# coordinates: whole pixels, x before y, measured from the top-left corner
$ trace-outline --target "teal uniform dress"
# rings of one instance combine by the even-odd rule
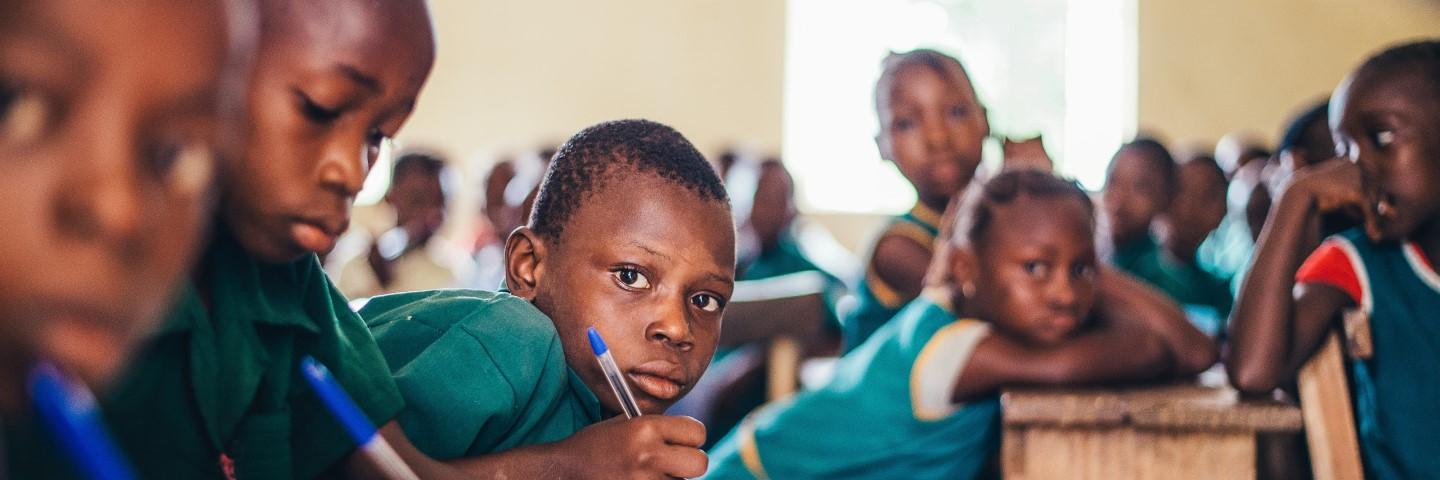
[[[988,324],[975,320],[957,320],[928,293],[908,304],[893,320],[878,329],[870,340],[838,362],[835,376],[823,386],[758,409],[710,451],[710,468],[704,479],[806,479],[810,478],[937,479],[975,478],[999,448],[999,404],[996,395],[961,404],[952,402],[953,388],[973,349],[989,332]]]
[[[843,350],[848,353],[856,348],[893,317],[913,298],[907,298],[879,277],[872,266],[866,268],[866,272],[856,291],[857,304],[842,321]],[[928,250],[933,250],[941,215],[918,202],[910,211],[891,220],[881,236],[896,235],[912,239]]]
[[[357,446],[299,373],[301,358],[310,355],[328,367],[336,379],[376,426],[389,422],[402,408],[402,400],[368,329],[326,277],[314,254],[286,264],[267,264],[249,255],[222,226],[198,263],[209,290],[208,309],[193,283],[184,287],[176,305],[162,325],[146,339],[115,385],[102,395],[99,401],[112,434],[140,478],[283,479],[333,478],[341,473],[337,467]],[[34,430],[29,437],[12,436],[10,457],[15,478],[72,478],[79,474],[57,457],[59,451],[45,434]]]
[[[359,311],[370,326],[406,403],[397,420],[415,446],[432,458],[449,459],[494,453],[518,447],[558,441],[602,419],[598,399],[566,362],[560,338],[550,318],[527,301],[507,293],[466,290],[434,290],[385,295],[373,298]]]
[[[1361,229],[1352,229],[1330,237],[1302,268],[1296,280],[1308,284],[1305,272],[1327,250],[1343,252],[1343,256],[1331,256],[1349,262],[1358,281],[1360,298],[1355,302],[1369,317],[1373,356],[1367,359],[1352,359],[1348,364],[1357,429],[1367,478],[1388,479],[1415,478],[1440,478],[1440,407],[1440,334],[1440,276],[1413,242],[1372,244]]]
[[[1112,265],[1154,286],[1182,305],[1188,319],[1198,329],[1213,337],[1221,334],[1233,304],[1229,281],[1211,273],[1201,266],[1198,253],[1194,262],[1184,262],[1176,258],[1158,244],[1149,234],[1142,239],[1116,248],[1109,261]]]

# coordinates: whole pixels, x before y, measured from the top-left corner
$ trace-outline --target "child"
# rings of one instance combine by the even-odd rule
[[[7,167],[0,179],[0,224],[7,226],[0,242],[0,416],[15,418],[25,409],[25,373],[39,356],[96,387],[111,379],[137,338],[152,329],[186,270],[202,236],[217,156],[237,153],[222,150],[243,122],[233,107],[244,91],[222,80],[225,75],[241,75],[249,61],[253,26],[227,17],[224,2],[177,0],[118,2],[80,0],[7,1],[0,19],[0,155]]]
[[[267,0],[261,5],[261,43],[254,74],[250,79],[248,156],[223,170],[215,235],[162,328],[150,337],[114,392],[101,400],[118,441],[144,478],[299,478],[377,473],[299,374],[300,359],[310,355],[325,364],[396,449],[425,479],[444,475],[421,462],[391,420],[403,402],[366,327],[322,273],[315,253],[329,251],[348,222],[350,206],[385,139],[394,135],[408,117],[433,62],[433,38],[425,3],[419,0],[298,2]]]
[[[1374,356],[1349,362],[1355,416],[1367,478],[1422,478],[1440,476],[1440,416],[1433,407],[1440,390],[1434,371],[1440,367],[1440,322],[1435,322],[1435,311],[1440,309],[1440,278],[1431,259],[1440,258],[1440,154],[1440,52],[1440,40],[1427,40],[1393,47],[1370,58],[1342,82],[1331,99],[1330,128],[1344,159],[1317,164],[1298,176],[1280,197],[1257,247],[1258,261],[1249,273],[1232,321],[1232,344],[1226,364],[1237,389],[1264,394],[1287,382],[1312,354],[1343,310],[1356,309],[1367,316]],[[1330,237],[1310,254],[1317,241],[1321,214],[1346,210],[1363,215],[1365,225]]]
[[[400,156],[393,166],[391,186],[384,199],[394,209],[396,226],[370,241],[370,247],[342,262],[334,279],[342,294],[351,299],[371,297],[382,293],[456,287],[461,278],[468,277],[467,258],[451,249],[450,244],[435,235],[444,227],[449,193],[449,175],[444,160],[431,154],[412,153]]]
[[[1198,372],[1215,360],[1214,345],[1186,324],[1177,308],[1160,294],[1122,275],[1100,270],[1096,260],[1092,207],[1088,196],[1076,185],[1033,169],[1006,171],[967,195],[952,239],[951,276],[958,283],[959,299],[941,290],[927,290],[859,348],[839,360],[834,378],[827,385],[757,411],[712,451],[712,467],[706,478],[972,478],[998,449],[999,391],[1005,385],[1087,383],[1145,379]]]
[[[704,427],[692,419],[659,415],[693,387],[706,369],[717,342],[722,311],[733,289],[735,234],[723,185],[703,156],[673,128],[643,120],[622,120],[595,125],[573,136],[557,153],[539,190],[529,225],[511,234],[507,242],[506,290],[497,293],[461,290],[418,292],[377,297],[362,308],[406,401],[399,422],[416,446],[432,457],[454,461],[475,476],[525,478],[697,476],[705,471]],[[598,366],[585,332],[591,325],[604,337],[645,416],[634,419],[613,418],[623,410]]]
[[[1179,187],[1174,200],[1166,211],[1157,218],[1157,230],[1161,245],[1157,259],[1157,276],[1147,279],[1184,306],[1191,321],[1204,332],[1213,336],[1218,335],[1223,321],[1228,316],[1233,302],[1228,279],[1219,277],[1199,263],[1198,250],[1222,222],[1226,214],[1226,193],[1228,186],[1223,172],[1213,158],[1207,155],[1197,155],[1179,165],[1177,173]]]
[[[857,291],[858,304],[843,322],[845,351],[851,351],[919,294],[925,272],[930,262],[940,214],[951,198],[970,183],[980,162],[983,142],[990,132],[986,113],[963,66],[954,58],[933,50],[920,49],[887,57],[875,90],[876,109],[880,127],[875,141],[882,157],[894,164],[915,189],[917,200],[911,211],[893,219],[877,241],[863,279]]]

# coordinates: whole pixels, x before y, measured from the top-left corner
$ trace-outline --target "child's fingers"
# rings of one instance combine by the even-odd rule
[[[706,454],[697,448],[677,446],[666,446],[656,452],[653,465],[656,471],[662,473],[671,478],[692,478],[704,475],[708,467],[708,458]]]
[[[687,416],[650,415],[637,418],[652,422],[665,443],[672,445],[697,448],[704,444],[706,433],[704,425],[695,419]]]

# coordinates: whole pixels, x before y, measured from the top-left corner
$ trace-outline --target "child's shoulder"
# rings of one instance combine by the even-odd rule
[[[508,293],[457,289],[410,292],[379,296],[372,299],[359,311],[393,369],[427,349],[440,345],[453,349],[463,344],[493,360],[541,359],[559,350],[559,336],[551,320],[529,302]]]

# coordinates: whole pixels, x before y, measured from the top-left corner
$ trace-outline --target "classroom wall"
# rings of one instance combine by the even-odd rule
[[[1376,49],[1397,41],[1426,36],[1440,36],[1440,0],[1212,0],[1193,2],[1166,0],[1139,0],[1137,7],[1138,31],[1138,124],[1141,129],[1152,129],[1181,145],[1199,141],[1211,144],[1233,130],[1252,130],[1270,143],[1276,140],[1283,125],[1299,106],[1327,96],[1346,73]]]
[[[785,2],[776,0],[635,0],[613,1],[565,0],[434,0],[430,1],[440,42],[436,67],[414,115],[400,137],[408,145],[432,145],[456,157],[530,149],[544,142],[558,142],[584,127],[600,121],[631,117],[644,117],[670,124],[685,134],[707,155],[731,141],[752,141],[757,147],[776,151],[780,147]]]

